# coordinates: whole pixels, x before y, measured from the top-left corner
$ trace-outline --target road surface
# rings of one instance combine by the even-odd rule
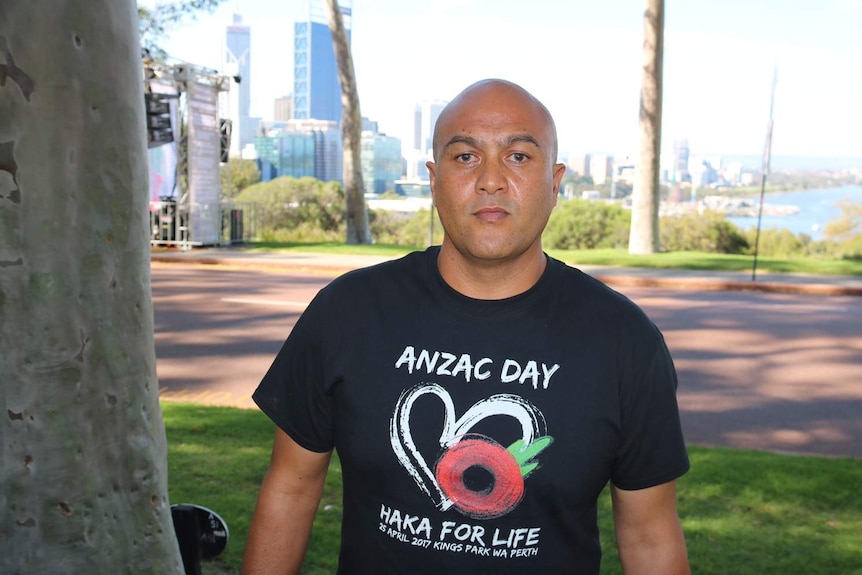
[[[626,287],[618,289],[642,306],[664,333],[679,372],[679,400],[686,439],[691,444],[843,456],[862,457],[862,309],[857,298],[847,297]],[[178,264],[153,264],[152,279],[156,326],[157,367],[162,398],[252,408],[251,394],[298,317],[313,295],[333,277],[314,273],[221,268]]]

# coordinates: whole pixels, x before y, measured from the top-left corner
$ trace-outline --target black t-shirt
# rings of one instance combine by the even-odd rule
[[[461,295],[444,282],[436,266],[439,247],[345,275],[321,290],[297,323],[253,397],[262,410],[302,447],[320,453],[336,448],[342,463],[344,498],[340,574],[425,573],[598,573],[601,556],[596,517],[596,498],[609,480],[622,489],[641,489],[673,480],[686,472],[689,465],[678,416],[675,369],[660,332],[634,303],[587,275],[551,258],[539,282],[526,293],[502,300],[476,300]]]

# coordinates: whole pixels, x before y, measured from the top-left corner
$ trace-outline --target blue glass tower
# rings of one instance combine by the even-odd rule
[[[323,0],[309,0],[309,20],[295,23],[294,48],[294,118],[299,119],[314,119],[341,122],[342,109],[337,64],[330,31],[327,22]],[[347,35],[350,43],[352,1],[339,2]]]

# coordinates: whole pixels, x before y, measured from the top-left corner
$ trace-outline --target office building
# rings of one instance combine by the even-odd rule
[[[311,119],[340,122],[342,114],[341,95],[336,58],[331,35],[327,21],[324,0],[309,0],[309,12],[307,20],[295,22],[294,31],[294,119]],[[349,44],[350,40],[352,2],[348,0],[339,1]]]
[[[323,181],[343,181],[343,152],[341,134],[336,122],[319,120],[302,120],[294,119],[284,123],[274,123],[267,125],[266,134],[253,138],[258,157],[257,161],[262,177],[262,181],[267,181],[284,176],[299,178],[308,176]]]
[[[572,153],[567,162],[568,171],[569,170],[580,177],[586,177],[590,176],[590,155],[585,153]]]
[[[315,139],[312,133],[287,132],[274,136],[260,136],[255,138],[255,145],[258,155],[258,164],[261,174],[261,181],[269,181],[279,177],[287,176],[297,178],[314,176],[314,161]]]
[[[364,131],[362,135],[361,148],[361,160],[363,181],[365,192],[379,194],[395,190],[395,182],[400,179],[402,174],[401,155],[401,142],[399,138],[391,137],[372,131]]]
[[[433,133],[438,117],[448,102],[439,100],[429,100],[415,104],[412,121],[412,128],[408,148],[403,150],[406,162],[405,169],[405,175],[408,180],[427,180],[429,176],[426,164],[433,156]]]
[[[433,133],[436,122],[447,102],[439,100],[423,101],[415,106],[414,115],[412,141],[412,149],[420,151],[427,154],[432,151],[433,143]]]
[[[276,98],[274,105],[274,120],[277,122],[286,122],[294,118],[293,111],[293,95],[288,95]]]
[[[689,170],[689,156],[690,152],[687,139],[675,140],[673,143],[673,154],[674,156],[672,168],[671,181],[677,183],[690,182],[691,178]]]
[[[231,156],[238,157],[242,149],[252,144],[260,119],[250,117],[251,93],[251,35],[250,28],[242,24],[241,16],[234,14],[232,25],[227,26],[224,60],[224,70],[227,75],[234,77],[235,81],[231,85],[228,97],[229,103],[228,115],[232,122],[232,129],[230,151]]]
[[[591,154],[589,161],[589,174],[592,178],[593,184],[598,186],[609,182],[612,178],[613,157],[607,154]]]

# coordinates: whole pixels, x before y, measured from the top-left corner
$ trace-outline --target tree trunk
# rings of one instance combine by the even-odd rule
[[[5,400],[0,457],[0,506],[3,510],[1,573],[183,573],[168,501],[166,439],[158,401],[149,268],[147,174],[141,61],[135,0],[1,0],[0,5],[0,350],[0,382]]]
[[[660,201],[659,182],[662,108],[662,76],[664,9],[664,0],[646,0],[647,4],[644,19],[642,86],[639,121],[640,131],[640,150],[633,191],[629,252],[633,254],[645,254],[656,253],[660,250],[659,235],[659,205]]]
[[[346,240],[348,244],[371,244],[371,237],[368,216],[364,196],[364,186],[362,177],[361,150],[362,118],[351,53],[338,0],[326,0],[329,27],[331,32],[338,67],[342,105],[343,172],[346,206]]]

